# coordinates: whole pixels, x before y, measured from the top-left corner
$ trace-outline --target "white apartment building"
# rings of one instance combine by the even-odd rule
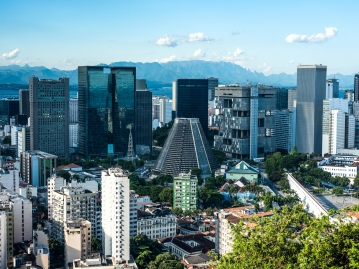
[[[153,96],[155,97],[152,97],[152,120],[158,119],[160,125],[164,125],[172,120],[172,100],[165,96],[161,97],[157,96]]]
[[[19,193],[19,185],[20,179],[19,174],[19,170],[14,169],[12,170],[8,170],[0,169],[0,173],[1,181],[2,184],[5,188],[14,192]]]
[[[72,263],[74,259],[78,259],[85,260],[91,253],[91,223],[86,220],[80,219],[75,221],[67,221],[65,224],[65,259],[66,263],[64,264]]]
[[[137,209],[138,211],[137,199],[138,195],[132,190],[130,190],[130,236],[133,237],[137,234]]]
[[[18,144],[17,142],[18,148],[17,157],[21,156],[21,153],[25,151],[30,150],[30,127],[22,127],[22,128],[18,130],[18,135],[17,133],[18,139]]]
[[[78,99],[76,98],[70,98],[69,103],[69,122],[70,124],[79,122],[78,121]]]
[[[333,154],[337,154],[339,149],[348,148],[354,148],[355,132],[355,120],[354,115],[348,114],[349,108],[348,104],[348,100],[337,98],[332,98],[334,99],[323,100],[323,117],[322,140],[322,153],[323,157],[326,153]]]
[[[7,222],[6,212],[4,211],[0,211],[0,269],[7,269],[7,227],[6,220]]]
[[[42,228],[41,225],[38,225],[37,229],[33,231],[33,254],[35,255],[36,259],[36,265],[40,266],[44,269],[49,269],[50,267],[50,261],[49,244],[48,239],[49,241],[47,230]]]
[[[115,264],[119,264],[129,260],[130,256],[129,250],[130,246],[130,188],[129,190],[130,181],[128,178],[128,172],[119,168],[111,168],[102,172],[102,247],[102,251],[106,257],[112,257]]]
[[[18,243],[26,241],[30,241],[32,238],[32,204],[30,200],[10,190],[2,189],[0,192],[0,200],[3,207],[8,207],[13,213],[13,221],[14,225],[13,227],[14,243]]]
[[[142,216],[138,216],[137,223],[137,234],[145,234],[149,238],[153,240],[158,240],[159,238],[170,237],[176,236],[176,216],[173,214],[167,213],[169,214],[160,214],[152,213],[154,214],[143,212],[145,213],[140,215]]]
[[[350,179],[352,184],[358,172],[358,166],[350,166],[344,165],[346,166],[327,165],[320,165],[317,167],[327,172],[331,173],[332,177],[338,176],[341,177],[346,177]]]
[[[77,147],[78,143],[78,123],[73,123],[69,125],[69,146],[72,147]]]
[[[66,186],[66,181],[64,178],[53,175],[48,180],[47,186],[48,188],[48,220],[50,220],[50,222],[53,218],[53,195],[54,191],[59,191],[61,188],[62,187]]]
[[[66,187],[62,187],[57,191],[53,191],[52,196],[52,220],[51,237],[52,237],[60,241],[64,241],[64,227],[66,222],[70,220],[76,220],[80,218],[87,220],[91,222],[92,227],[96,227],[96,198],[97,192],[93,192],[89,191],[80,186],[73,187],[69,186],[64,186]],[[96,238],[96,234],[94,231],[92,236]]]

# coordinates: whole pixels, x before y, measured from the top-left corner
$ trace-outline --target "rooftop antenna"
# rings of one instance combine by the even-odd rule
[[[126,127],[130,130],[129,137],[128,147],[127,158],[130,159],[131,159],[132,164],[134,161],[134,152],[133,148],[132,131],[132,124],[130,124]]]

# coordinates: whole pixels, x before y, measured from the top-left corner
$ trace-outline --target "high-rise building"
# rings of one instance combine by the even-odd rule
[[[196,167],[201,168],[203,177],[210,176],[213,170],[217,169],[217,164],[212,151],[202,129],[201,125],[198,119],[176,118],[166,141],[154,167],[154,171],[157,173],[167,174],[175,176],[181,173],[187,173],[191,168]]]
[[[14,238],[14,219],[13,212],[10,208],[9,204],[0,203],[0,269],[12,268],[13,264],[13,258]]]
[[[136,67],[114,67],[92,66],[80,66],[78,69],[78,107],[79,137],[78,152],[86,157],[91,156],[101,156],[116,155],[125,156],[127,152],[129,139],[130,127],[132,127],[132,134],[135,138],[135,103]]]
[[[288,89],[284,88],[277,88],[276,91],[276,102],[277,100],[276,109],[279,110],[283,110],[288,109],[288,96],[289,94]]]
[[[102,172],[102,228],[103,232],[102,237],[102,253],[106,256],[110,256],[114,259],[114,264],[122,263],[130,259],[130,252],[129,254],[130,243],[130,181],[128,177],[128,172],[119,168],[111,168]]]
[[[78,145],[78,123],[74,123],[69,125],[69,147],[77,147]]]
[[[20,89],[19,92],[19,114],[21,115],[25,115],[28,117],[30,117],[30,106],[29,89]]]
[[[291,111],[292,111],[293,107],[297,106],[295,105],[297,96],[297,90],[296,88],[292,88],[288,90],[288,110]]]
[[[69,78],[60,78],[59,80],[45,79],[40,80],[36,77],[29,77],[30,99],[30,150],[39,150],[57,155],[60,159],[68,159],[69,155]]]
[[[180,208],[184,211],[189,210],[193,210],[197,209],[198,197],[198,181],[197,177],[189,174],[181,174],[178,176],[174,177],[173,190],[173,208]]]
[[[173,107],[175,110],[175,117],[182,118],[198,118],[206,135],[208,132],[208,104],[209,82],[212,88],[216,83],[216,80],[218,86],[218,79],[210,78],[212,79],[177,79],[176,83],[173,84],[172,93],[172,103],[177,103]]]
[[[47,179],[52,175],[56,173],[57,161],[57,156],[45,152],[39,151],[26,151],[21,153],[20,158],[20,175],[22,180],[32,185],[37,187],[42,186],[47,186]]]
[[[78,123],[78,99],[76,98],[71,98],[69,102],[69,124],[74,124]]]
[[[0,100],[0,113],[2,120],[3,120],[2,125],[8,124],[12,124],[10,122],[10,118],[14,116],[19,114],[19,99],[9,98],[4,98]]]
[[[275,112],[275,131],[276,145],[276,149],[287,151],[288,153],[292,151],[295,145],[295,142],[293,132],[293,123],[295,122],[293,118],[294,113],[292,111],[286,110],[283,110]]]
[[[297,67],[297,96],[296,109],[297,117],[296,121],[297,125],[296,132],[296,145],[300,153],[322,153],[322,132],[323,110],[323,100],[325,99],[326,91],[326,75],[327,67],[320,65],[301,65]]]
[[[343,99],[339,98],[334,98],[332,99],[327,99],[323,101],[322,142],[322,154],[323,156],[328,153],[331,154],[336,154],[338,149],[349,148],[354,148],[355,126],[355,120],[354,116],[348,113],[349,111],[348,100]]]
[[[64,236],[65,234],[65,258],[66,264],[72,263],[74,259],[79,259],[84,260],[90,256],[91,252],[91,223],[87,220],[81,219],[76,220],[69,220],[66,222],[64,227],[65,231]]]
[[[217,78],[209,77],[211,78],[207,78],[208,84],[208,101],[213,101],[215,96],[215,88],[218,87],[218,78]]]
[[[354,101],[354,91],[352,90],[346,90],[344,93],[344,99],[346,99],[350,101]]]
[[[216,88],[215,104],[216,114],[214,117],[215,125],[221,129],[220,134],[214,137],[214,148],[225,152],[233,158],[243,159],[244,158],[253,158],[263,157],[268,154],[276,151],[275,128],[276,94],[276,89],[272,87],[255,85],[249,86],[230,85]]]
[[[359,101],[359,73],[357,73],[356,75],[355,73],[354,80],[354,101]]]
[[[327,79],[326,82],[326,99],[337,98],[339,98],[339,80],[334,78],[330,79]]]
[[[64,235],[64,228],[67,221],[72,220],[78,220],[79,218],[87,220],[91,223],[91,236],[96,237],[97,222],[96,221],[96,198],[97,192],[93,192],[84,188],[83,186],[77,184],[73,185],[72,184],[60,188],[60,190],[52,192],[52,203],[51,207],[52,213],[52,220],[51,237],[56,239],[61,242],[63,242],[65,238]]]
[[[153,141],[152,134],[152,93],[146,89],[142,90],[136,90],[136,102],[135,106],[136,110],[136,119],[135,134],[136,134],[135,138],[136,152],[139,154],[152,152],[152,139]],[[141,152],[139,148],[146,147],[149,149],[144,151],[146,152]]]

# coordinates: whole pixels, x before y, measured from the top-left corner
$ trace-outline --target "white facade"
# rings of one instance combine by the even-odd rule
[[[328,82],[327,80],[326,85],[326,98],[324,99],[332,99],[333,97],[333,82]]]
[[[17,156],[20,156],[22,151],[23,152],[29,150],[30,150],[30,131],[29,127],[23,127],[19,130],[18,131],[18,144],[17,142],[18,149]]]
[[[70,125],[78,122],[78,99],[76,98],[71,98],[69,102],[69,121]]]
[[[53,219],[53,195],[54,191],[56,191],[60,190],[61,187],[66,186],[66,181],[65,179],[61,177],[56,177],[58,176],[54,175],[48,179],[48,185],[47,183],[48,189],[48,219],[51,220]]]
[[[96,229],[96,197],[97,193],[91,192],[85,189],[80,186],[76,187],[71,187],[67,186],[62,188],[58,191],[54,191],[52,194],[52,222],[51,237],[56,239],[60,241],[64,241],[64,226],[67,221],[72,220],[76,220],[80,218],[87,220],[91,222],[91,226]],[[96,237],[96,234],[93,230],[92,233],[93,237]]]
[[[2,183],[4,187],[17,193],[19,193],[19,183],[20,179],[19,174],[19,170],[13,170],[5,171],[2,169],[1,169],[3,173],[1,173],[1,183]],[[25,195],[24,197],[26,197]]]
[[[69,127],[69,146],[72,147],[77,147],[78,143],[78,125],[77,123],[75,124],[70,124]]]
[[[152,99],[152,118],[153,120],[158,119],[161,126],[171,121],[172,119],[172,100],[167,97],[163,97],[155,96]]]
[[[35,187],[31,185],[27,185],[26,187],[21,187],[19,188],[19,192],[18,192],[20,195],[29,199],[33,197],[37,197],[37,187]]]
[[[333,109],[331,113],[330,125],[329,144],[329,151],[328,153],[332,154],[336,154],[337,153],[337,149],[342,148],[344,148],[345,130],[345,115],[341,110],[337,109]]]
[[[18,131],[21,130],[22,127],[12,125],[11,128],[11,145],[13,145],[17,146],[18,144]]]
[[[6,218],[6,214],[4,211],[0,211],[0,269],[7,269],[7,229]]]
[[[172,214],[162,216],[151,216],[139,217],[137,221],[137,234],[145,234],[149,239],[156,240],[160,238],[176,236],[176,216]]]
[[[332,177],[338,176],[341,177],[346,177],[350,179],[352,183],[357,174],[358,170],[358,167],[356,166],[339,166],[329,165],[325,165],[323,166],[319,166],[317,167],[327,172],[331,173]]]
[[[102,171],[102,251],[105,256],[112,256],[116,264],[117,263],[122,263],[130,259],[130,255],[129,251],[130,245],[130,190],[129,188],[130,182],[127,171],[117,168],[111,168],[106,171]]]
[[[36,265],[42,266],[43,269],[49,269],[50,267],[50,256],[48,238],[49,240],[48,235],[46,231],[42,228],[38,226],[37,230],[33,230],[33,252],[36,258]]]

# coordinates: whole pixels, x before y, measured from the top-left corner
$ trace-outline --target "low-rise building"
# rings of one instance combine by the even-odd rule
[[[73,262],[75,259],[79,259],[84,260],[91,254],[91,224],[88,220],[79,219],[77,220],[70,220],[66,222],[64,227],[65,231],[65,259],[66,265]]]
[[[178,235],[173,237],[169,237],[163,238],[157,241],[162,244],[164,248],[164,250],[172,254],[176,255],[179,259],[183,259],[185,257],[189,255],[197,255],[202,253],[206,254],[211,250],[215,250],[215,245],[214,241],[215,241],[213,233],[205,232],[207,233],[200,233],[184,235]]]
[[[44,269],[49,269],[50,267],[50,256],[48,239],[48,234],[47,229],[42,228],[41,225],[38,225],[37,229],[33,231],[33,254],[35,255],[36,259],[36,265],[40,266]]]
[[[139,210],[137,220],[137,234],[145,234],[149,239],[156,240],[160,238],[175,236],[176,234],[176,216],[169,211],[168,209],[147,207],[144,211]]]
[[[349,178],[352,182],[352,183],[358,172],[359,166],[359,156],[355,155],[348,155],[340,154],[342,155],[337,154],[339,155],[328,155],[324,157],[324,159],[319,162],[318,167],[319,168],[325,171],[330,173],[332,177],[338,176],[341,177],[345,177]]]
[[[237,224],[241,220],[246,221],[252,217],[256,216],[260,218],[263,217],[271,216],[274,214],[271,212],[262,212],[256,213],[255,207],[251,205],[251,206],[238,207],[232,208],[223,209],[215,213],[216,221],[216,251],[221,256],[227,253],[232,251],[233,245],[233,237],[231,228],[231,224]],[[250,223],[248,220],[248,224]]]
[[[242,178],[250,182],[254,182],[258,183],[258,180],[259,170],[251,166],[247,163],[244,161],[242,161],[239,163],[234,167],[227,171],[226,175],[226,179],[236,181]]]

